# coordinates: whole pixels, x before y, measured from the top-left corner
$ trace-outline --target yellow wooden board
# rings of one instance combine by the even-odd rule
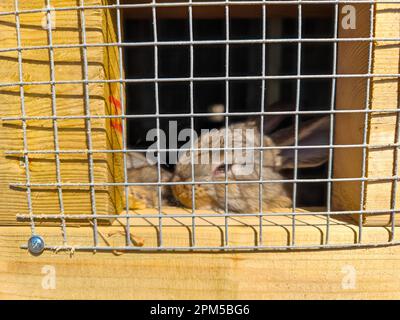
[[[262,17],[262,5],[237,5],[231,2],[229,8],[229,15],[231,19],[256,19]],[[218,5],[193,5],[192,15],[194,19],[225,19],[225,7]],[[295,18],[298,14],[297,4],[295,3],[292,5],[272,5],[267,7],[266,14],[268,18],[278,18],[282,17],[287,18]],[[318,4],[302,4],[302,14],[303,18],[316,17],[329,17],[333,11],[333,4],[328,4],[324,5]],[[157,7],[157,17],[161,19],[188,19],[189,13],[188,7],[180,6],[174,7]],[[152,10],[150,6],[146,8],[123,8],[128,19],[152,19]],[[121,0],[121,4],[127,4],[144,3],[141,0]],[[166,3],[171,2],[176,3],[176,0],[158,0],[157,3]]]
[[[399,81],[398,76],[390,77],[371,77],[369,96],[367,91],[368,85],[367,77],[359,78],[339,78],[337,82],[336,97],[336,108],[341,110],[346,109],[363,110],[366,106],[370,109],[397,109],[399,105]],[[368,115],[367,123],[365,127],[365,113],[353,113],[337,114],[335,118],[336,122],[335,131],[335,144],[363,144],[363,133],[366,126],[368,144],[382,146],[399,142],[396,136],[397,120],[397,113],[391,113],[375,112]],[[369,211],[376,211],[390,210],[392,206],[392,192],[394,185],[392,181],[366,181],[363,195],[361,191],[362,182],[335,182],[333,189],[333,205],[336,210],[360,210],[361,199],[363,202],[363,209]],[[340,42],[338,46],[338,74],[368,74],[369,42],[365,41],[354,42]],[[378,74],[400,74],[400,41],[373,41],[371,48],[371,73]],[[381,1],[373,6],[373,17],[372,36],[376,38],[400,38],[400,4],[389,4]],[[391,178],[394,173],[395,153],[395,148],[390,147],[376,149],[367,148],[366,153],[365,174],[366,178]],[[334,178],[362,178],[362,148],[344,148],[334,150]],[[356,29],[345,29],[339,28],[339,38],[368,38],[370,34],[370,4],[358,4],[354,6],[356,10]],[[364,215],[363,220],[364,225],[387,225],[391,223],[390,214],[375,215]],[[398,188],[396,205],[400,195]],[[400,223],[397,218],[396,225]]]

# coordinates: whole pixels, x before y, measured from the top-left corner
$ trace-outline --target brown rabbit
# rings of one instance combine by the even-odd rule
[[[223,210],[242,213],[259,212],[259,189],[260,183],[256,182],[248,183],[229,183],[227,189],[227,209],[225,205],[225,180],[231,181],[260,181],[261,154],[259,150],[255,150],[252,157],[243,157],[243,152],[204,150],[194,151],[194,181],[221,182],[212,184],[196,184],[195,189],[195,207],[201,209]],[[228,129],[214,130],[200,137],[194,143],[195,148],[216,148],[215,141],[219,141],[218,148],[224,147],[226,135],[228,136],[228,146],[259,147],[262,138],[264,147],[283,146],[290,146],[294,144],[294,132],[293,127],[278,130],[268,135],[260,134],[259,126],[255,120],[230,125]],[[262,180],[276,180],[285,179],[280,170],[294,168],[294,149],[267,149],[263,152],[262,167]],[[307,121],[299,125],[298,145],[324,145],[328,143],[329,118],[325,117]],[[291,183],[271,182],[262,184],[262,202],[263,210],[280,207],[288,207],[292,206],[291,189]],[[322,149],[298,149],[298,168],[319,166],[327,160],[327,148]],[[173,181],[192,182],[192,159],[189,151],[180,155],[175,171]],[[173,195],[185,206],[192,207],[192,184],[172,186]],[[252,130],[254,134],[247,135],[246,130]],[[209,161],[214,154],[217,161]],[[208,162],[203,160],[208,158]],[[238,131],[234,129],[243,129]]]
[[[151,183],[158,182],[158,169],[157,164],[152,164],[148,162],[144,154],[137,152],[128,153],[127,161],[128,173],[128,182]],[[154,185],[142,186],[129,186],[130,205],[131,209],[140,209],[145,208],[158,207],[158,187]],[[161,186],[162,205],[167,205],[171,200],[170,191],[168,186]],[[161,167],[161,173],[160,182],[169,182],[173,174]]]

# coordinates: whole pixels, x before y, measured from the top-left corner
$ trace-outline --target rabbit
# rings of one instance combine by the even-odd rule
[[[225,151],[195,150],[193,156],[194,162],[194,181],[221,182],[221,183],[195,185],[195,209],[210,209],[219,211],[243,213],[260,212],[260,182],[227,184],[227,208],[225,204],[225,180],[231,181],[260,181],[261,152],[255,149],[250,165],[247,159],[231,151]],[[226,128],[211,131],[199,137],[194,143],[194,148],[212,148],[211,141],[218,141],[218,148],[224,147],[226,134],[228,138],[228,146],[235,146],[235,142],[241,142],[244,147],[259,147],[262,138],[264,147],[283,146],[290,146],[294,144],[294,126],[273,130],[266,128],[270,124],[276,129],[278,124],[265,120],[263,134],[260,133],[260,121],[253,119],[243,122],[234,124]],[[263,151],[262,172],[262,180],[279,180],[285,178],[281,170],[294,169],[294,149],[267,149]],[[183,206],[192,207],[192,157],[190,152],[180,153],[172,181],[188,182],[188,184],[176,184],[171,187],[173,195]],[[328,116],[303,122],[299,126],[298,145],[324,145],[328,144],[329,120]],[[291,183],[262,183],[262,211],[275,208],[292,206]],[[328,157],[328,151],[325,147],[320,149],[298,149],[298,168],[308,168],[320,166],[326,162]],[[213,154],[219,156],[219,160],[205,162],[201,160],[212,158]],[[245,130],[252,130],[254,135],[247,135]],[[235,129],[243,129],[236,132]]]
[[[157,164],[151,164],[142,153],[136,152],[128,153],[127,161],[128,175],[128,182],[151,183],[158,182],[158,168]],[[130,208],[133,209],[138,209],[158,207],[159,200],[158,197],[158,186],[152,185],[142,186],[129,186]],[[162,205],[168,205],[174,203],[169,186],[162,186],[161,191]],[[166,182],[170,181],[172,177],[172,173],[162,167],[160,169],[160,182]]]

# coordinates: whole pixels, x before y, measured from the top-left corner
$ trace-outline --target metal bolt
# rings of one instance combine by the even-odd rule
[[[28,240],[28,249],[32,255],[39,255],[44,251],[45,243],[42,237],[35,235]]]

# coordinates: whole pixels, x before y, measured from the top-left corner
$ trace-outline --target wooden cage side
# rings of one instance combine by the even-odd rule
[[[120,70],[120,63],[124,63],[120,60],[119,47],[115,45],[105,47],[104,54],[104,65],[105,79],[112,80],[118,80],[114,82],[105,83],[104,88],[104,94],[107,114],[116,116],[125,114],[125,85],[118,81],[124,78],[123,66]],[[126,119],[113,118],[106,120],[107,132],[107,150],[124,150],[123,134],[127,132]],[[103,10],[103,17],[104,43],[116,43],[120,40],[118,36],[117,11],[111,9]],[[123,153],[117,152],[108,154],[109,175],[108,180],[119,183],[124,182],[124,170]],[[114,186],[112,194],[113,208],[110,214],[117,214],[123,210],[125,188],[122,186]],[[113,0],[102,0],[103,5],[109,5],[116,2]],[[120,12],[120,28],[122,28],[122,9]],[[125,132],[123,132],[123,123],[125,120]],[[122,30],[119,31],[122,39]]]
[[[368,71],[368,42],[343,41],[338,43],[338,57],[337,74],[366,74]],[[365,108],[366,102],[366,96],[367,80],[364,78],[350,78],[345,77],[337,79],[336,94],[336,110],[360,110]],[[335,116],[335,126],[334,141],[335,145],[352,144],[362,144],[365,119],[365,115],[359,112],[349,113],[337,113]],[[362,174],[362,163],[363,153],[361,148],[336,148],[334,151],[334,178],[359,178]],[[361,182],[357,181],[338,181],[333,184],[332,206],[334,210],[343,211],[341,210],[353,211],[360,210],[361,196]],[[338,38],[354,38],[369,37],[369,4],[358,4],[350,6],[355,9],[356,28],[343,29],[342,22],[344,18],[343,12],[345,5],[339,5]]]
[[[76,251],[45,252],[39,257],[33,257],[20,248],[31,235],[28,227],[3,227],[0,237],[0,298],[7,299],[172,299],[321,299],[400,298],[400,263],[400,246],[392,246],[381,248],[334,250],[290,250],[286,252],[194,252],[185,253],[173,252],[145,252],[137,253]],[[163,240],[165,247],[191,246],[192,230],[191,210],[164,207]],[[263,244],[275,246],[290,245],[293,238],[292,217],[285,214],[291,209],[281,209],[282,216],[270,216],[263,219]],[[313,215],[302,216],[297,209],[296,220],[296,245],[319,245],[326,240],[326,220],[324,216]],[[229,219],[229,246],[258,246],[260,218],[246,216]],[[196,218],[196,246],[224,246],[225,232],[225,217]],[[126,246],[125,227],[116,221],[110,226],[99,226],[99,246]],[[157,246],[158,218],[139,218],[135,220],[134,236],[143,238],[145,246]],[[329,235],[331,245],[356,242],[359,231],[358,227],[332,220]],[[69,228],[69,245],[88,246],[93,245],[93,231],[91,227]],[[374,244],[387,242],[389,230],[383,227],[371,227],[363,231],[364,242]],[[58,228],[39,226],[36,231],[45,239],[47,244],[57,246],[63,241]],[[53,265],[57,273],[56,289],[52,290],[42,286],[43,278],[42,270],[45,265]],[[354,286],[344,286],[349,273],[356,270],[357,277]],[[131,213],[136,214],[154,214],[158,211],[150,209]],[[188,217],[168,218],[168,214],[186,214]],[[400,233],[395,232],[398,240]]]
[[[78,9],[55,12],[55,25],[52,31],[52,40],[54,45],[73,45],[68,48],[53,48],[55,81],[71,82],[55,85],[57,116],[85,116],[86,98],[85,84],[73,82],[84,79],[84,49],[87,56],[87,74],[89,80],[104,80],[108,76],[105,71],[110,60],[105,52],[105,48],[100,46],[81,48],[76,45],[83,43],[82,34],[82,18]],[[10,183],[18,182],[25,183],[25,173],[23,153],[10,156],[5,155],[7,150],[18,151],[23,150],[22,121],[3,121],[0,126],[0,133],[2,137],[0,148],[0,224],[15,224],[17,213],[28,214],[26,188],[10,188]],[[87,127],[85,119],[58,119],[58,140],[60,150],[88,150]],[[28,82],[51,81],[50,53],[47,49],[22,50],[23,81]],[[52,116],[52,95],[51,86],[47,84],[41,85],[23,85],[26,116]],[[88,153],[60,153],[61,183],[89,183]],[[48,46],[48,31],[43,26],[44,12],[20,14],[21,46]],[[54,133],[52,120],[27,120],[27,132],[28,150],[54,150]],[[57,183],[55,154],[29,154],[29,164],[32,183]],[[89,187],[63,187],[63,204],[65,214],[92,214],[92,208]],[[32,205],[34,214],[60,214],[60,206],[57,189],[53,187],[32,187]],[[86,30],[86,43],[91,44],[104,42],[105,34],[103,9],[90,9],[84,11]],[[21,102],[19,85],[3,87],[0,93],[1,108],[0,117],[21,116]],[[106,83],[90,83],[87,87],[89,99],[88,103],[91,115],[108,115],[109,109],[105,91]],[[113,182],[113,159],[106,153],[93,153],[93,174],[95,183]],[[0,53],[0,81],[7,83],[19,81],[18,56],[16,50]],[[112,144],[106,119],[91,119],[92,135],[92,148],[96,150],[110,149]],[[107,186],[95,187],[95,193],[97,214],[101,215],[116,211],[115,188]],[[17,48],[17,40],[15,16],[0,16],[1,48]],[[20,2],[20,10],[45,7],[45,1]],[[62,0],[53,4],[57,7],[71,7],[79,5],[79,0]],[[0,11],[14,11],[13,1],[8,0],[0,3]],[[84,5],[102,5],[102,0],[89,0]]]
[[[366,181],[363,195],[361,189],[362,182],[335,182],[333,189],[333,207],[338,210],[360,210],[360,204],[363,203],[363,209],[369,211],[380,210],[390,210],[392,206],[392,194],[394,183],[388,179],[394,174],[394,164],[396,160],[395,148],[386,146],[399,142],[396,136],[397,118],[396,112],[374,112],[367,115],[366,131],[367,129],[366,141],[371,147],[366,148],[365,177],[373,179],[378,178],[386,178],[386,180],[374,181]],[[399,105],[399,76],[388,77],[371,77],[368,93],[368,78],[339,78],[337,82],[336,107],[338,110],[347,109],[355,109],[362,110],[367,106],[369,110],[380,109],[397,109]],[[371,74],[399,75],[400,57],[399,41],[383,41],[379,38],[400,38],[400,6],[396,4],[377,3],[373,5],[373,35],[376,39],[371,46]],[[338,61],[338,74],[347,73],[368,74],[369,42],[339,42]],[[335,144],[364,144],[365,113],[354,113],[338,114],[336,118],[335,135]],[[334,176],[338,178],[362,178],[362,167],[363,153],[362,148],[335,149],[334,162]],[[357,15],[357,29],[340,30],[339,37],[369,37],[370,29],[370,4],[360,4],[355,6]],[[379,214],[363,215],[363,225],[387,225],[391,223],[391,214]],[[354,217],[358,222],[361,216],[355,213]]]
[[[371,80],[370,110],[394,110],[400,107],[400,81],[398,76],[387,76],[383,77],[375,76]],[[369,145],[384,146],[399,143],[399,139],[397,135],[398,119],[398,112],[381,112],[377,111],[369,114],[368,141]],[[399,187],[394,195],[395,181],[367,181],[365,193],[364,209],[369,211],[398,209],[400,201]],[[395,75],[400,73],[400,41],[390,41],[376,40],[374,44],[372,73],[379,75]],[[400,39],[400,4],[378,3],[375,6],[375,38],[380,39],[385,38]],[[368,148],[367,178],[387,178],[395,175],[395,162],[399,161],[396,152],[397,147]],[[362,222],[366,225],[386,225],[391,224],[391,214],[367,214]],[[399,218],[395,224],[400,225]],[[392,201],[396,202],[392,208]]]

